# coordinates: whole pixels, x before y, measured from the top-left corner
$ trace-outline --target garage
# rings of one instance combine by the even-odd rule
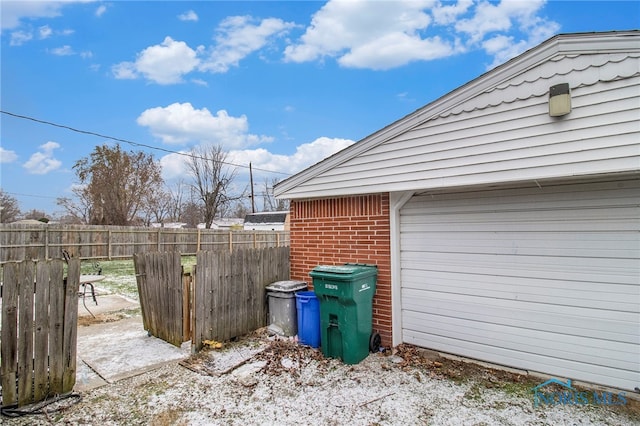
[[[633,392],[640,384],[640,31],[560,34],[386,126],[332,156],[274,186],[274,195],[291,200],[291,277],[305,281],[309,270],[318,264],[369,263],[378,265],[379,276],[373,303],[373,325],[385,345],[411,344],[443,352],[567,379],[603,385]]]
[[[401,333],[403,342],[503,365],[631,390],[640,382],[640,179],[633,177],[574,183],[533,182],[525,186],[417,193],[400,210]]]

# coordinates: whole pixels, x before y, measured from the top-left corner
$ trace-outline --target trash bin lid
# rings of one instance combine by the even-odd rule
[[[355,264],[346,264],[342,265],[320,265],[315,267],[310,274],[313,277],[318,276],[327,276],[326,274],[343,277],[345,278],[364,275],[367,276],[377,274],[377,268],[375,265]]]
[[[308,286],[306,281],[300,281],[289,280],[285,281],[278,281],[273,283],[266,287],[267,290],[281,292],[294,292],[300,290],[307,289]]]

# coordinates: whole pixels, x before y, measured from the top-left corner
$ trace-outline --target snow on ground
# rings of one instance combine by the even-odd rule
[[[61,412],[11,420],[8,424],[22,425],[59,424],[124,425],[442,425],[639,425],[637,405],[634,412],[625,409],[587,406],[534,407],[530,379],[523,379],[493,370],[454,361],[421,359],[411,350],[392,355],[380,353],[371,355],[357,365],[346,365],[337,360],[324,358],[319,351],[289,342],[276,341],[257,335],[219,349],[203,353],[180,364],[176,362],[146,373],[83,393],[83,400]],[[224,357],[238,354],[244,346],[261,347],[244,364],[226,374],[217,374],[216,367],[224,364]]]

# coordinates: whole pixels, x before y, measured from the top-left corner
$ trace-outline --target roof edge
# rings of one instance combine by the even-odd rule
[[[456,106],[477,94],[482,92],[557,55],[585,54],[590,52],[605,53],[635,51],[640,52],[640,30],[558,34],[502,64],[490,70],[435,100],[358,141],[352,145],[336,153],[276,184],[274,188],[274,195],[279,198],[287,198],[287,191],[394,137],[411,128],[417,124]],[[294,198],[305,198],[298,196]]]

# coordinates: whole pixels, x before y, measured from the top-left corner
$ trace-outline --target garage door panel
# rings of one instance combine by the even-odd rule
[[[516,351],[500,347],[492,347],[482,344],[464,341],[452,338],[412,331],[405,334],[404,339],[407,343],[440,351],[476,359],[485,360],[498,364],[533,371],[540,372],[561,377],[566,377],[631,390],[640,382],[640,374],[636,371],[630,371],[599,365],[582,364],[563,359]]]
[[[533,329],[520,329],[512,326],[451,318],[444,319],[440,316],[414,312],[409,312],[406,318],[409,326],[416,325],[429,321],[431,334],[441,336],[456,335],[458,339],[465,341],[479,343],[528,353],[560,358],[570,357],[579,363],[600,364],[603,358],[607,358],[609,367],[631,370],[636,368],[640,355],[635,344],[610,341],[606,348],[602,348],[598,345],[594,345],[594,339],[586,338],[569,334],[543,332]],[[509,345],[504,345],[505,337],[508,337]]]
[[[552,280],[596,281],[604,283],[621,283],[638,286],[637,260],[631,259],[579,258],[570,258],[547,256],[514,256],[480,253],[438,253],[429,251],[419,252],[403,251],[401,267],[405,268],[440,271],[444,272],[453,270],[463,273],[473,273],[502,276],[542,278]]]
[[[431,246],[431,251],[444,252],[471,252],[522,255],[539,255],[568,257],[572,256],[579,257],[631,258],[638,253],[638,241],[628,237],[628,233],[611,234],[610,239],[603,239],[601,233],[585,235],[580,239],[569,239],[575,234],[565,233],[520,233],[519,234],[502,232],[487,233],[483,232],[444,232],[440,230],[432,233]],[[410,247],[419,244],[422,237],[420,231],[410,231],[404,240]]]
[[[423,312],[448,318],[458,318],[473,321],[507,325],[527,329],[536,329],[553,333],[572,334],[589,338],[635,344],[640,344],[638,329],[639,314],[560,306],[544,306],[543,304],[468,296],[464,295],[441,293],[435,294],[413,290],[404,292],[402,299],[403,315],[408,315],[412,312]],[[422,324],[421,327],[428,329],[431,324]],[[408,328],[403,322],[403,329]]]
[[[630,179],[616,181],[567,184],[546,184],[539,188],[516,188],[416,195],[400,210],[400,268],[403,341],[518,368],[525,368],[626,389],[640,387],[640,179]]]
[[[561,220],[535,221],[509,221],[505,220],[481,222],[462,221],[453,223],[425,223],[423,222],[411,223],[411,216],[407,216],[402,218],[404,224],[405,220],[407,224],[401,227],[401,232],[411,233],[412,232],[484,232],[488,233],[509,232],[580,232],[591,225],[591,230],[596,230],[602,232],[636,231],[638,226],[633,223],[634,218],[626,215],[623,217],[618,217],[616,222],[605,220],[585,220],[579,221]],[[608,214],[605,210],[601,214]]]
[[[409,205],[403,207],[401,214],[423,216],[428,208],[427,215],[458,213],[465,211],[480,212],[487,212],[508,209],[517,211],[521,210],[548,209],[556,210],[608,207],[612,204],[624,207],[629,206],[636,207],[637,187],[633,180],[627,180],[615,188],[615,194],[610,191],[618,183],[584,184],[547,186],[542,189],[538,188],[532,188],[496,189],[491,191],[436,193],[432,192],[414,197]]]
[[[640,313],[640,307],[637,301],[640,297],[640,293],[636,286],[615,284],[605,285],[597,282],[561,281],[551,281],[546,279],[516,278],[505,276],[470,274],[406,269],[402,273],[402,280],[406,289],[416,288],[429,292],[463,294],[467,295],[525,302],[542,303],[619,311]]]

